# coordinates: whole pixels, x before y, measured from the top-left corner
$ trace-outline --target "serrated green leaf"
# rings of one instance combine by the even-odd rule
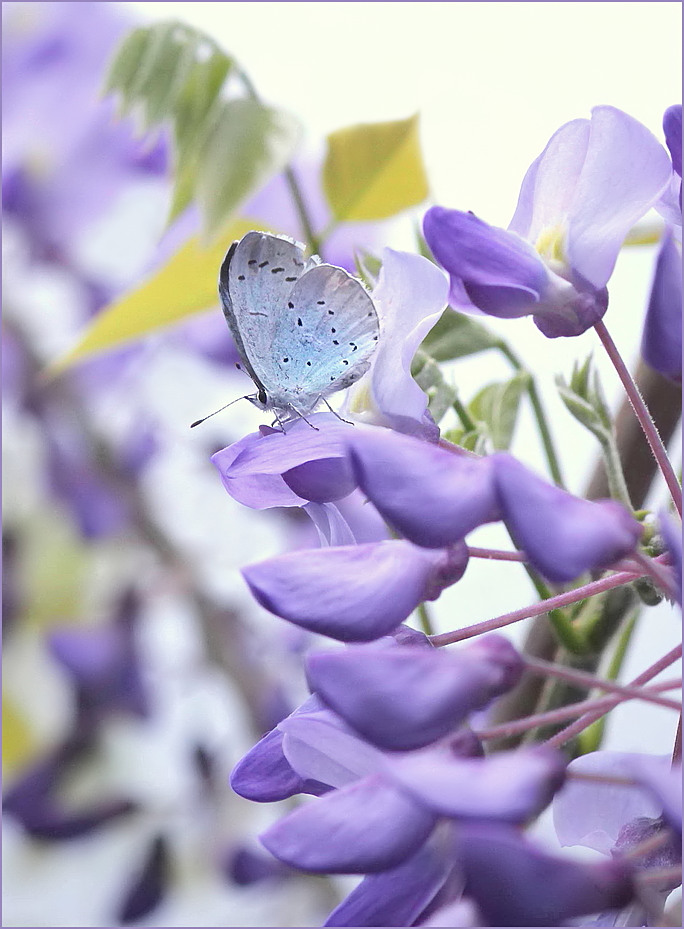
[[[521,371],[508,381],[488,385],[480,391],[467,407],[474,420],[485,422],[494,450],[507,450],[510,446],[517,418],[521,396],[529,388],[530,376],[527,372]]]
[[[579,396],[588,400],[589,382],[589,378],[592,366],[592,355],[590,354],[581,365],[577,362],[574,363],[570,381],[570,389]]]
[[[447,431],[444,435],[444,439],[478,455],[485,455],[490,453],[490,440],[487,429],[486,424],[479,422],[474,430],[454,429]]]
[[[353,126],[334,132],[327,137],[328,147],[323,170],[324,191],[336,221],[363,221],[384,219],[425,200],[428,195],[428,185],[421,155],[417,115],[406,120]]]
[[[217,287],[218,271],[222,260],[231,243],[256,227],[249,219],[234,222],[215,243],[206,248],[196,236],[188,242],[161,268],[134,290],[101,311],[82,334],[76,346],[50,366],[48,373],[57,374],[80,360],[138,338],[192,314],[209,308],[218,302]]]
[[[211,237],[217,234],[248,196],[286,166],[293,154],[300,137],[300,125],[294,117],[250,99],[240,99],[226,102],[210,128],[199,155],[195,194],[204,215],[207,234]]]
[[[500,342],[499,338],[488,330],[485,326],[466,315],[447,308],[440,319],[427,335],[421,346],[423,351],[439,362],[453,360],[496,347]]]

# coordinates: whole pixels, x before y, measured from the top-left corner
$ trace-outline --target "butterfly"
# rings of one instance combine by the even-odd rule
[[[261,409],[274,411],[276,418],[304,417],[329,395],[350,386],[367,371],[379,337],[379,320],[372,298],[362,283],[343,269],[324,263],[316,256],[304,258],[304,246],[287,237],[252,231],[230,247],[220,268],[219,291],[225,317],[234,339],[245,369],[257,388],[256,395],[248,398]]]

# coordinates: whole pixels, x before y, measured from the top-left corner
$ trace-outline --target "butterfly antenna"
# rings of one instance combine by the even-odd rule
[[[200,419],[194,422],[190,426],[190,428],[194,428],[213,416],[242,399],[249,399],[249,396],[243,396],[232,401],[223,406],[215,411]]]

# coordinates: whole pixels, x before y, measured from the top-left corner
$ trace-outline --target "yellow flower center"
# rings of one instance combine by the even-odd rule
[[[558,224],[559,225],[547,227],[540,233],[535,244],[535,249],[544,260],[550,264],[556,263],[565,264],[566,262],[564,246],[565,234],[565,229],[562,225]]]

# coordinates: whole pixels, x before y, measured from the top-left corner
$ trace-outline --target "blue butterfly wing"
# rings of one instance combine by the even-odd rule
[[[262,403],[269,399],[277,385],[273,380],[275,370],[269,362],[274,337],[288,296],[293,286],[305,271],[318,263],[318,259],[305,259],[302,247],[289,238],[251,231],[231,246],[222,264],[219,276],[219,292],[225,317],[247,372],[257,386]]]
[[[377,345],[379,324],[373,301],[364,286],[342,269],[326,264],[321,264],[305,272],[294,285],[288,299],[281,323],[275,330],[272,348],[272,362],[277,372],[275,378],[281,387],[280,396],[301,413],[311,410],[321,398],[349,386],[361,377],[370,366],[370,358]]]
[[[379,323],[372,299],[362,284],[342,269],[322,263],[315,257],[305,260],[302,246],[287,238],[251,231],[230,249],[224,260],[219,277],[219,290],[225,316],[247,371],[257,387],[260,401],[270,408],[309,413],[321,398],[351,385],[367,370],[378,339]]]

